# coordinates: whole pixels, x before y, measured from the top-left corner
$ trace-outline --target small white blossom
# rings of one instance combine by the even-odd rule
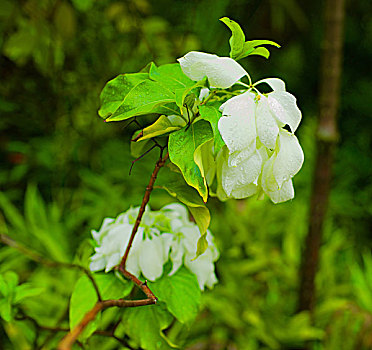
[[[301,121],[301,113],[297,106],[295,97],[286,91],[284,82],[276,78],[269,78],[254,84],[266,83],[274,90],[266,95],[249,91],[226,101],[220,108],[222,115],[218,125],[219,130],[229,152],[222,165],[221,180],[223,190],[227,197],[244,198],[259,192],[260,188],[269,196],[274,203],[286,201],[295,197],[291,178],[301,169],[304,159],[303,152],[294,133]],[[284,129],[287,124],[292,132]]]
[[[247,73],[241,65],[234,60],[228,57],[220,57],[216,55],[202,52],[193,51],[178,59],[178,60],[183,71],[186,76],[195,81],[200,81],[206,76],[211,86],[224,89],[230,87],[247,74]]]
[[[173,266],[170,275],[174,274],[179,268],[183,264],[196,275],[200,289],[204,290],[205,285],[211,288],[218,281],[214,272],[214,262],[219,258],[219,253],[214,243],[213,237],[209,230],[207,232],[208,249],[201,255],[195,259],[198,238],[200,237],[200,232],[197,225],[189,221],[187,212],[185,207],[179,204],[171,204],[163,208],[163,210],[170,210],[169,214],[171,218],[171,224],[174,237],[171,244],[171,249],[170,256]]]
[[[129,272],[138,277],[142,274],[147,280],[154,281],[163,275],[163,267],[170,258],[172,263],[171,276],[184,264],[196,276],[200,287],[203,291],[206,284],[210,289],[217,281],[214,271],[214,262],[218,259],[219,253],[213,242],[213,237],[208,230],[207,239],[209,245],[205,253],[194,260],[197,248],[197,241],[200,236],[200,232],[196,224],[189,221],[187,208],[180,204],[171,204],[156,212],[147,210],[145,212],[129,253],[126,264],[126,268]],[[92,235],[97,244],[95,254],[91,257],[90,270],[95,271],[104,270],[109,271],[119,264],[127,246],[139,208],[131,208],[126,212],[119,215],[116,219],[108,218],[104,219],[101,229],[97,231],[93,230]]]

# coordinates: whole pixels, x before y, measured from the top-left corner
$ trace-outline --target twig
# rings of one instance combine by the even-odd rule
[[[157,302],[157,298],[152,292],[147,285],[147,282],[143,282],[129,272],[125,270],[125,266],[128,255],[136,233],[138,229],[152,190],[159,171],[164,165],[169,156],[168,152],[163,158],[162,153],[163,149],[161,149],[161,153],[159,159],[156,164],[148,185],[146,188],[140,209],[133,227],[130,239],[124,255],[119,266],[117,268],[124,276],[132,281],[146,294],[147,298],[140,300],[125,300],[123,299],[98,301],[92,309],[86,313],[81,322],[65,336],[59,344],[58,350],[70,350],[72,346],[89,323],[94,320],[97,314],[104,309],[112,307],[135,307],[155,304]]]
[[[148,298],[149,299],[137,300],[125,300],[123,299],[98,301],[92,309],[86,313],[81,322],[71,330],[71,332],[66,335],[59,344],[57,350],[70,350],[72,346],[83,331],[89,323],[93,321],[99,312],[105,309],[112,307],[118,307],[122,308],[127,307],[135,307],[155,304],[156,300]]]
[[[73,268],[79,269],[85,273],[90,280],[94,288],[97,295],[98,300],[102,302],[102,298],[97,285],[92,274],[89,270],[82,266],[77,264],[53,261],[43,257],[35,252],[25,247],[12,239],[8,236],[4,234],[0,234],[0,242],[4,243],[4,244],[17,250],[28,257],[32,260],[49,267]]]
[[[155,144],[150,148],[137,158],[132,161],[131,163],[132,163],[129,171],[129,175],[131,175],[132,169],[135,163],[141,159],[150,152],[156,147],[159,147],[157,146],[159,145]]]
[[[128,256],[130,250],[135,236],[139,227],[141,220],[145,210],[146,205],[147,205],[156,179],[159,171],[161,167],[163,167],[165,163],[169,156],[168,152],[163,158],[161,153],[161,155],[155,166],[155,168],[152,174],[148,185],[146,188],[142,203],[140,208],[134,225],[132,231],[130,238],[123,257],[119,266],[119,269],[122,273],[125,269],[125,266]]]

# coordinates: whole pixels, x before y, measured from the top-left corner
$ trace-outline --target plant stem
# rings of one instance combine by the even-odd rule
[[[312,312],[315,302],[315,278],[318,266],[320,245],[322,240],[323,226],[328,205],[329,195],[331,187],[332,169],[335,145],[338,139],[337,122],[337,112],[339,103],[342,53],[343,41],[344,7],[344,0],[327,0],[325,6],[325,35],[323,47],[321,80],[320,91],[320,106],[317,135],[317,151],[309,218],[309,229],[306,240],[305,250],[302,256],[302,264],[300,274],[300,286],[298,311],[308,310]]]
[[[112,307],[121,307],[119,308],[128,307],[135,307],[149,305],[154,304],[154,300],[149,298],[150,299],[136,300],[126,300],[122,299],[114,300],[108,300],[98,301],[92,309],[86,313],[84,317],[80,323],[71,330],[61,341],[58,346],[57,350],[70,350],[80,335],[84,330],[89,323],[93,321],[99,312],[105,309]]]
[[[125,265],[134,239],[137,232],[142,219],[143,213],[144,215],[145,208],[148,203],[151,193],[159,171],[164,165],[169,156],[169,152],[162,158],[162,153],[156,164],[148,185],[146,188],[145,192],[138,214],[134,225],[132,231],[129,241],[122,259],[118,268],[121,272],[125,271]],[[129,278],[134,280],[131,277]]]

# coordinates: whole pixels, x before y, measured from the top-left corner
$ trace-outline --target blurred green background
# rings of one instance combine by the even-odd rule
[[[297,134],[306,154],[303,168],[295,178],[296,198],[291,202],[274,206],[269,200],[259,201],[252,199],[222,203],[212,199],[207,202],[213,216],[211,227],[222,253],[216,269],[220,282],[211,292],[204,293],[202,311],[188,333],[178,335],[187,349],[297,349],[310,340],[312,349],[372,349],[372,181],[372,121],[371,117],[372,1],[346,3],[344,58],[339,119],[340,140],[336,155],[329,210],[325,227],[319,270],[316,281],[317,301],[313,322],[306,312],[296,314],[301,254],[307,229],[314,157],[321,46],[323,28],[322,1],[270,0],[172,0],[99,0],[1,0],[0,5],[0,190],[0,231],[44,256],[59,261],[85,262],[90,253],[90,228],[98,229],[104,216],[115,216],[132,205],[139,205],[156,156],[150,154],[135,164],[132,176],[128,174],[131,163],[129,140],[135,126],[124,127],[121,123],[105,123],[98,117],[99,93],[106,82],[121,73],[138,71],[151,60],[159,64],[170,63],[192,49],[228,56],[230,32],[218,19],[226,15],[241,24],[248,39],[270,39],[282,44],[282,49],[272,49],[269,61],[259,57],[246,58],[242,63],[254,80],[274,76],[286,81],[288,91],[294,94],[303,113],[303,120]],[[79,275],[76,271],[47,268],[33,262],[10,247],[0,245],[0,274],[13,269],[25,281],[46,289],[41,298],[25,300],[23,307],[43,324],[55,324],[58,319],[65,319],[69,296]],[[7,323],[2,321],[0,328],[0,349],[34,349],[35,332],[32,324],[22,321]],[[111,339],[92,337],[90,349],[118,349],[117,343]],[[155,209],[172,200],[163,192],[155,189],[150,204]],[[45,340],[49,333],[38,334]]]

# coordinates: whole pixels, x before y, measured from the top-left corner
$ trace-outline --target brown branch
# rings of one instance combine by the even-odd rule
[[[307,235],[305,249],[302,259],[302,263],[300,273],[300,286],[298,311],[308,310],[312,311],[315,303],[315,278],[318,266],[320,245],[322,240],[323,226],[328,206],[329,193],[331,188],[332,168],[335,145],[338,139],[337,122],[337,112],[339,103],[343,38],[344,10],[344,0],[327,0],[325,6],[325,36],[324,41],[320,91],[320,110],[318,123],[317,146],[317,151],[309,218],[309,230]]]
[[[86,268],[82,266],[77,264],[60,262],[54,261],[43,257],[37,253],[29,249],[15,241],[8,236],[4,234],[0,234],[0,242],[19,251],[26,256],[32,260],[48,267],[72,268],[78,269],[84,272],[87,276],[91,282],[95,290],[98,300],[101,302],[102,298],[97,285],[91,272]]]
[[[148,185],[146,188],[144,196],[134,225],[132,231],[130,238],[123,257],[119,266],[119,270],[121,271],[125,270],[125,266],[128,256],[130,250],[134,239],[138,229],[143,215],[145,210],[146,205],[147,205],[156,179],[159,171],[164,165],[169,156],[169,152],[163,157],[161,155],[155,166],[155,168],[152,174]]]
[[[70,350],[72,346],[89,323],[93,321],[99,312],[107,308],[114,307],[135,307],[155,304],[157,302],[157,298],[152,292],[147,285],[147,282],[140,281],[136,276],[125,270],[125,266],[128,255],[134,239],[137,232],[143,216],[145,208],[149,201],[150,196],[159,171],[164,165],[169,156],[168,152],[163,158],[162,151],[160,157],[156,164],[148,185],[146,188],[144,196],[134,225],[132,231],[130,239],[124,255],[119,266],[117,268],[124,276],[132,281],[146,294],[147,299],[137,300],[125,300],[123,299],[98,301],[92,309],[86,313],[81,322],[65,336],[59,344],[58,350]]]
[[[81,322],[71,330],[71,332],[66,335],[59,344],[57,350],[70,350],[72,346],[83,331],[89,323],[93,321],[99,312],[107,308],[114,307],[118,307],[122,308],[127,307],[135,307],[156,304],[156,300],[149,298],[148,299],[138,300],[126,300],[122,299],[114,300],[108,300],[98,301],[92,309],[86,313]]]

